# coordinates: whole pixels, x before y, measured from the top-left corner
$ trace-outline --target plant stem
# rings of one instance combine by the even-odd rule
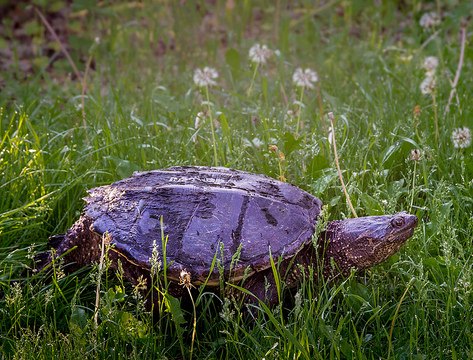
[[[252,86],[253,88],[254,83],[258,68],[259,68],[259,63],[256,63],[256,65],[253,74],[252,79],[250,85],[250,86],[247,91],[247,96],[250,96],[252,91]]]
[[[437,147],[439,146],[439,134],[438,119],[437,108],[437,104],[436,99],[435,92],[432,92],[432,98],[434,113],[434,120],[435,132],[435,136]]]
[[[190,355],[190,359],[192,359],[193,353],[193,348],[195,340],[196,330],[196,308],[195,303],[190,290],[190,286],[186,286],[190,298],[192,303],[193,309],[193,329],[191,341]]]
[[[414,192],[416,172],[416,168],[417,162],[415,159],[414,162],[413,177],[412,182],[411,199],[409,208],[409,212],[411,212],[413,206]]]
[[[411,279],[408,284],[397,305],[396,308],[393,318],[391,322],[391,325],[389,333],[388,342],[388,350],[387,355],[388,353],[388,359],[390,358],[392,349],[392,337],[396,319],[397,319],[399,312],[400,307],[402,304],[406,295],[414,280],[412,279]]]
[[[217,150],[215,134],[213,119],[211,106],[210,105],[210,100],[208,86],[205,87],[209,117],[211,129],[212,139],[213,145],[212,143],[213,148],[214,158],[214,166],[218,166],[218,161]]]
[[[101,249],[101,253],[98,271],[97,277],[96,296],[95,302],[94,321],[95,328],[99,327],[98,326],[98,316],[100,301],[100,294],[101,280],[103,269],[103,265],[105,250],[105,244],[106,238],[108,235],[108,233],[104,233],[102,237]]]
[[[354,217],[358,217],[350,199],[349,195],[344,182],[339,164],[335,137],[334,120],[334,116],[332,112],[331,111],[328,115],[331,125],[332,137],[332,141],[334,153],[334,156],[338,174],[347,202],[352,213]]]
[[[449,111],[450,107],[453,97],[456,93],[456,88],[458,84],[459,78],[460,80],[461,71],[463,66],[465,49],[466,41],[466,27],[467,27],[466,23],[462,23],[461,30],[461,40],[460,55],[455,77],[451,85],[451,90],[448,101],[447,105],[444,112],[444,117]]]
[[[297,137],[299,133],[300,123],[302,108],[302,104],[304,93],[304,87],[302,87],[301,90],[301,94],[299,102],[299,109],[297,121],[296,130],[296,135]]]

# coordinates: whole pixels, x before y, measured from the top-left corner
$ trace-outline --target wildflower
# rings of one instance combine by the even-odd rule
[[[313,89],[314,87],[314,83],[318,81],[318,74],[313,70],[309,68],[304,69],[304,70],[301,68],[297,68],[293,75],[293,81],[296,86],[304,88],[308,88]]]
[[[213,68],[209,67],[205,67],[202,69],[196,69],[194,73],[193,79],[195,84],[199,87],[204,87],[216,85],[216,83],[215,79],[217,79],[219,75],[217,71]]]
[[[36,256],[35,251],[35,245],[34,243],[30,245],[27,250],[28,251],[27,254],[26,258],[30,260],[34,260]]]
[[[421,155],[422,155],[420,150],[418,149],[412,149],[410,153],[409,160],[414,161],[419,161],[421,159]]]
[[[265,64],[267,61],[271,56],[273,52],[265,45],[261,45],[257,43],[250,48],[249,52],[249,56],[251,61],[257,64]]]
[[[138,294],[140,291],[144,291],[147,290],[147,279],[142,275],[140,275],[137,280],[137,284],[133,287],[133,292],[134,294]],[[119,289],[121,290],[118,286],[117,289]]]
[[[420,86],[420,91],[421,89],[422,94],[426,95],[431,94],[434,92],[436,86],[436,82],[435,77],[431,75],[427,75],[425,79],[422,82]]]
[[[231,308],[231,304],[230,300],[226,297],[224,299],[223,307],[222,305],[222,310],[219,315],[225,322],[232,322],[234,321],[235,311]]]
[[[415,118],[416,116],[416,118],[420,116],[422,110],[421,109],[420,105],[415,105],[414,109],[413,110],[413,114]]]
[[[53,288],[49,288],[44,294],[44,303],[46,306],[50,303],[51,303],[54,298],[54,292]]]
[[[435,12],[429,12],[424,14],[423,14],[419,22],[420,26],[424,28],[424,29],[428,29],[439,25],[441,21],[440,16]]]
[[[10,287],[10,292],[7,294],[5,294],[5,300],[7,305],[10,306],[14,305],[20,302],[21,301],[23,296],[21,286],[19,282],[14,282]]]
[[[162,265],[161,258],[160,260],[159,254],[159,250],[157,245],[156,240],[153,240],[152,249],[152,254],[150,259],[149,260],[151,267],[150,272],[152,277],[153,277],[160,272]]]
[[[468,127],[464,127],[462,128],[457,128],[453,130],[451,137],[453,143],[455,148],[466,148],[470,146],[472,138],[470,129]]]
[[[437,57],[433,56],[429,56],[427,57],[426,57],[423,64],[423,68],[426,70],[426,74],[427,76],[432,75],[434,74],[439,64],[439,61]]]

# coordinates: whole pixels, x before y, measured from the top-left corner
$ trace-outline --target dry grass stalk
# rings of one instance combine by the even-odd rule
[[[350,197],[347,190],[343,179],[341,170],[339,164],[338,156],[335,137],[334,120],[334,116],[332,112],[329,112],[328,115],[331,125],[332,138],[332,142],[334,153],[335,162],[338,174],[342,187],[345,196],[350,209],[354,217],[358,217],[350,199]]]
[[[53,37],[60,47],[61,50],[72,68],[75,75],[79,80],[81,84],[82,91],[81,92],[81,105],[82,117],[84,129],[86,128],[86,124],[85,105],[84,98],[86,93],[87,85],[86,80],[87,74],[91,64],[92,58],[92,54],[88,59],[84,77],[83,77],[78,69],[69,53],[57,34],[51,25],[39,9],[35,7],[35,11],[40,18],[44,25]],[[87,134],[85,139],[88,140]]]
[[[444,112],[444,117],[449,111],[449,110],[453,97],[456,93],[456,89],[461,73],[464,61],[464,56],[466,44],[466,33],[467,23],[463,21],[460,32],[461,34],[461,39],[460,56],[459,61],[456,72],[455,77],[451,85],[452,86],[447,105]]]

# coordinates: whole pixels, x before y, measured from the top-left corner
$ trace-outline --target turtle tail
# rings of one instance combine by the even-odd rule
[[[35,272],[39,272],[46,267],[52,262],[52,257],[51,250],[46,250],[48,251],[41,252],[35,255],[34,262],[34,266]],[[66,234],[56,234],[58,235],[53,235],[48,238],[48,244],[50,248],[57,250],[66,237]]]
[[[100,245],[102,241],[102,235],[94,232],[92,226],[93,220],[87,216],[83,214],[65,234],[54,235],[50,237],[48,242],[50,246],[51,250],[37,255],[36,272],[46,268],[56,259],[61,258],[67,267],[67,272],[72,272],[85,265],[98,261],[100,258]]]
[[[56,234],[58,235],[53,235],[48,238],[48,243],[50,246],[51,247],[57,250],[64,239],[66,235],[67,234]]]

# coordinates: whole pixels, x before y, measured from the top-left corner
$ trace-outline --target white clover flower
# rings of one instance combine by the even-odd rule
[[[219,75],[217,71],[213,68],[209,67],[205,67],[202,69],[196,69],[194,73],[193,80],[196,85],[200,87],[204,87],[216,85],[216,83],[215,79],[217,79]]]
[[[436,85],[436,80],[434,76],[427,74],[426,78],[423,80],[420,86],[421,93],[425,95],[432,94],[435,89]]]
[[[273,52],[266,46],[268,45],[261,45],[257,43],[250,48],[249,53],[249,57],[251,61],[257,64],[265,64],[267,61],[271,56]]]
[[[301,68],[297,68],[293,75],[293,81],[296,86],[304,88],[308,88],[313,89],[314,87],[314,83],[318,82],[318,74],[313,70],[309,68],[304,69],[304,70]]]
[[[433,75],[436,71],[437,68],[439,64],[439,61],[437,57],[433,56],[429,56],[424,59],[423,67],[426,71],[426,74],[429,75]]]
[[[423,14],[419,22],[420,26],[424,28],[424,29],[428,29],[440,25],[441,20],[439,15],[435,12],[429,12],[424,14]]]
[[[466,148],[470,146],[472,141],[471,132],[469,128],[468,127],[465,127],[461,128],[457,128],[453,130],[451,137],[453,143],[455,148]]]

